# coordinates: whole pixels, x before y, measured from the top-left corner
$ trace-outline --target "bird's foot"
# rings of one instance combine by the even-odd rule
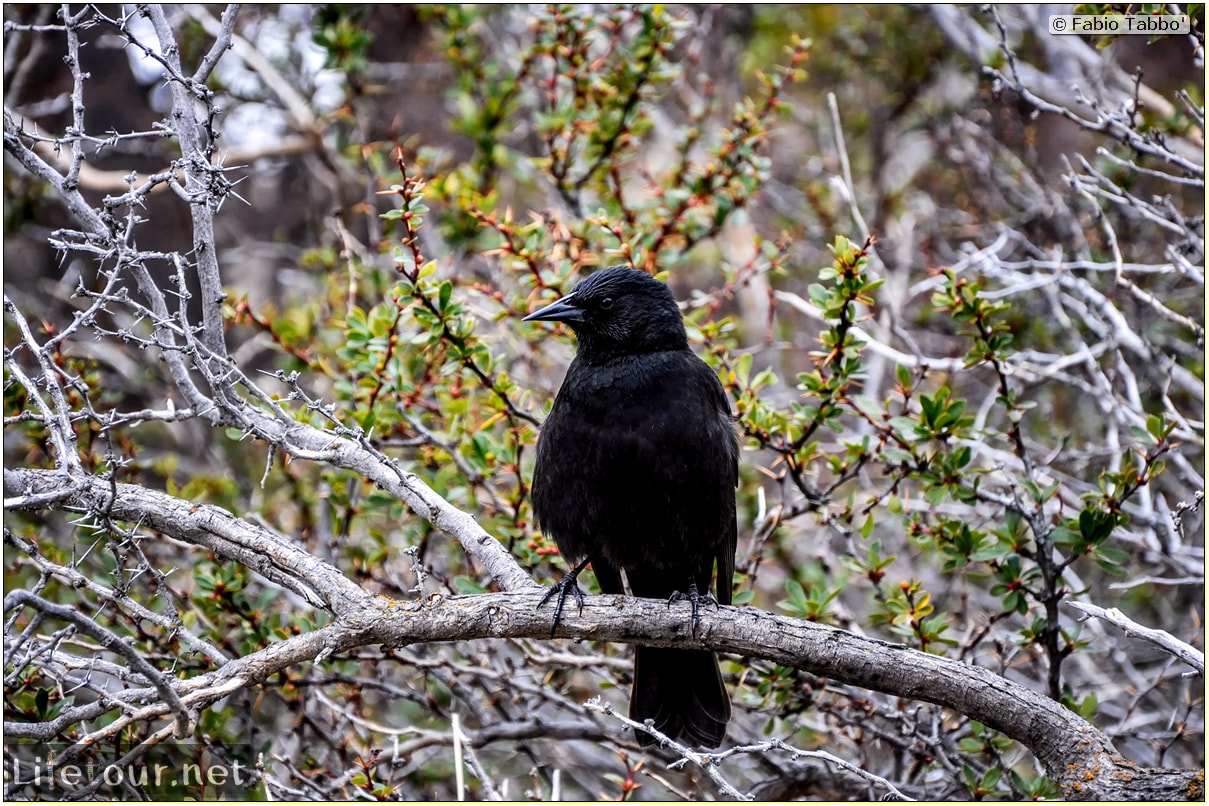
[[[549,589],[537,605],[539,609],[557,595],[557,604],[551,631],[551,638],[555,638],[555,632],[560,621],[565,601],[568,595],[572,596],[581,614],[584,604],[584,597],[576,581],[577,573],[573,572],[566,575]]]
[[[690,583],[688,593],[683,593],[675,590],[668,599],[669,608],[672,602],[686,600],[691,602],[692,610],[691,623],[692,635],[696,637],[699,626],[699,605],[713,605],[717,610],[718,602],[710,593],[699,594],[695,583]]]

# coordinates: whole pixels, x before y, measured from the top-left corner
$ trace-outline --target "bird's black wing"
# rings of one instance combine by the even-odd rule
[[[719,429],[723,435],[720,440],[724,448],[724,455],[719,469],[724,470],[724,479],[730,494],[723,499],[724,505],[718,511],[716,564],[717,568],[716,597],[719,603],[729,605],[732,601],[732,589],[737,543],[736,500],[733,492],[738,485],[739,440],[736,425],[724,387],[712,370],[698,358],[700,383],[707,391],[706,396],[715,408],[721,425]]]

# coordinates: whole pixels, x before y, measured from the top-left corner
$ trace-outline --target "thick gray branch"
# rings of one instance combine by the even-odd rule
[[[685,647],[703,647],[744,657],[762,658],[850,684],[910,699],[928,701],[964,714],[1028,746],[1069,799],[1203,800],[1203,771],[1142,768],[1121,756],[1103,733],[1057,702],[983,668],[825,626],[746,608],[723,607],[703,613],[697,639],[690,635],[687,608],[669,608],[665,602],[618,596],[587,596],[583,612],[565,611],[557,635],[566,638]],[[374,644],[393,645],[488,638],[543,638],[549,634],[551,609],[536,609],[540,591],[456,597],[431,597],[417,603],[364,597],[345,611],[338,623],[270,646],[211,672],[176,684],[181,700],[191,708],[205,707],[237,690],[258,684],[287,666]],[[118,719],[115,725],[168,713],[166,705],[157,704]]]
[[[981,668],[832,628],[748,609],[727,608],[704,614],[699,640],[689,637],[686,614],[660,603],[621,597],[592,597],[582,614],[565,614],[558,634],[563,637],[672,646],[706,646],[716,651],[768,659],[853,685],[952,708],[1028,746],[1070,798],[1155,796],[1169,798],[1196,785],[1191,772],[1142,770],[1121,757],[1102,733],[1057,702]],[[116,498],[108,481],[54,471],[15,469],[5,473],[5,494],[16,501],[31,491],[67,487],[72,493],[56,501],[54,507],[104,513],[115,519],[139,522],[247,565],[274,582],[329,607],[340,619],[339,629],[309,634],[230,662],[214,673],[179,684],[206,704],[294,663],[369,644],[399,645],[480,638],[541,638],[548,634],[551,612],[537,609],[537,591],[407,603],[371,597],[333,567],[266,531],[210,505],[197,505],[132,485],[118,485]],[[184,692],[181,700],[191,707],[198,707]],[[442,522],[441,512],[422,512]],[[458,513],[477,528],[468,514]],[[127,714],[119,722],[140,716]]]
[[[698,639],[690,637],[687,608],[667,608],[667,603],[616,596],[587,597],[583,614],[565,612],[557,633],[559,637],[683,647],[703,646],[719,652],[766,659],[850,684],[905,698],[930,702],[960,712],[1018,741],[1033,752],[1069,799],[1203,799],[1203,771],[1141,768],[1120,755],[1103,733],[1061,704],[983,668],[825,626],[746,608],[723,607],[703,614]],[[427,600],[421,603],[376,602],[374,608],[357,622],[372,621],[374,638],[388,644],[479,638],[540,638],[548,634],[551,617],[549,609],[537,610],[538,594],[518,593]]]

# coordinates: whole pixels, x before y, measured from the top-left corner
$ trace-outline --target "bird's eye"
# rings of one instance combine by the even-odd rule
[[[610,309],[614,306],[614,299],[611,297],[604,297],[599,304],[599,308],[607,310]]]

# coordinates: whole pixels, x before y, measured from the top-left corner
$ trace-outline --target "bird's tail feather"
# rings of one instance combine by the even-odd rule
[[[731,713],[731,706],[715,655],[709,651],[640,646],[636,648],[634,680],[630,703],[630,718],[641,723],[651,718],[655,728],[674,739],[681,737],[698,747],[717,748],[722,741]],[[655,745],[656,739],[638,730],[637,737],[641,746]]]

